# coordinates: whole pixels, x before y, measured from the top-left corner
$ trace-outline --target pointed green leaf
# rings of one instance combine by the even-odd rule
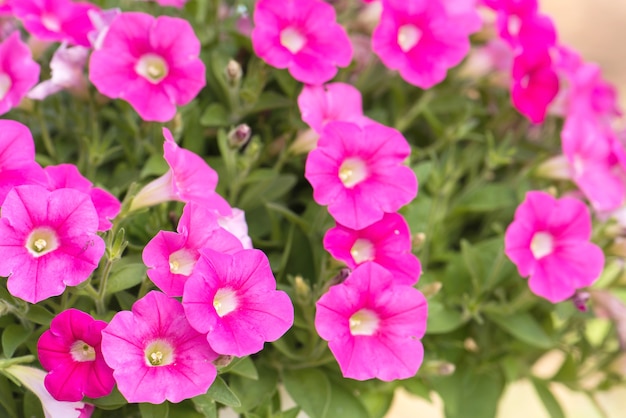
[[[488,318],[490,319],[507,332],[518,339],[532,346],[544,349],[549,349],[555,344],[535,319],[529,314],[525,312],[508,316],[504,316],[493,313],[487,313]]]
[[[12,324],[7,326],[2,334],[2,343],[3,353],[6,358],[11,358],[18,347],[27,340],[31,333],[31,331],[18,324]]]
[[[232,390],[228,386],[222,378],[218,376],[210,387],[206,395],[210,397],[214,400],[228,406],[237,407],[241,406],[241,402]]]
[[[329,380],[325,374],[319,369],[303,369],[299,370],[287,370],[284,374],[284,381],[286,390],[293,399],[310,418],[331,418],[328,413],[331,403],[331,385]]]
[[[161,404],[141,403],[139,404],[139,408],[142,418],[169,418],[169,402],[165,402]]]

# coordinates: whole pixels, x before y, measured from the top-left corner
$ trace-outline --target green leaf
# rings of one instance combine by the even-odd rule
[[[293,399],[310,418],[321,418],[343,416],[350,416],[348,415],[328,415],[331,403],[331,385],[329,380],[325,374],[319,369],[302,369],[300,370],[287,370],[284,374],[284,381],[286,390]]]
[[[543,349],[548,349],[554,346],[553,341],[535,319],[529,313],[518,313],[508,316],[504,316],[493,313],[486,312],[487,317],[507,332],[518,339],[530,345]]]
[[[391,392],[369,391],[359,398],[359,399],[366,408],[369,418],[384,418],[386,415],[392,403],[394,394]]]
[[[3,353],[6,358],[11,358],[18,347],[27,340],[31,333],[31,331],[18,324],[11,324],[6,327],[2,335],[2,343]]]
[[[237,396],[241,403],[241,407],[233,408],[239,413],[243,413],[251,410],[269,400],[276,393],[278,378],[277,372],[273,369],[261,364],[257,364],[258,376],[258,380],[254,380],[234,374],[230,376],[229,383],[231,389]]]
[[[218,376],[210,387],[206,395],[216,401],[228,406],[237,407],[241,406],[241,402],[232,390],[228,386],[222,378]]]
[[[443,399],[446,418],[495,418],[499,399],[504,391],[504,377],[497,371],[477,373],[475,369],[463,369],[450,376],[432,378],[433,387]]]
[[[294,105],[294,102],[286,97],[271,91],[262,92],[258,100],[250,111],[255,113],[263,111],[276,109],[289,107]]]
[[[360,418],[370,418],[370,414],[363,404],[357,399],[356,392],[351,392],[344,386],[330,380],[331,397],[327,412],[325,416],[327,418],[341,417]]]
[[[549,388],[548,384],[544,381],[536,378],[532,378],[531,380],[534,387],[539,397],[551,418],[565,418],[565,415],[558,401],[552,393]]]
[[[37,324],[42,325],[49,326],[50,322],[54,318],[54,314],[43,307],[39,305],[30,305],[27,313],[25,318]]]
[[[248,186],[242,194],[238,204],[243,210],[247,211],[268,202],[275,201],[286,194],[294,187],[297,182],[297,177],[292,174],[279,174],[271,173],[270,177],[253,183]],[[252,177],[251,175],[248,179],[249,181]]]
[[[300,412],[301,408],[297,406],[292,408],[285,411],[281,411],[272,415],[272,418],[296,418]]]
[[[250,357],[244,357],[238,361],[231,367],[227,370],[231,373],[239,375],[246,378],[254,380],[258,380],[259,376],[256,368],[253,361]]]
[[[110,394],[104,397],[89,400],[89,404],[90,403],[94,404],[97,408],[105,410],[112,410],[117,409],[129,403],[127,401],[123,396],[118,389],[116,385]]]
[[[146,266],[142,263],[129,263],[125,264],[117,263],[113,268],[106,285],[106,290],[107,294],[111,294],[134,287],[142,282],[146,276]]]
[[[161,404],[141,403],[139,404],[139,408],[142,418],[168,418],[169,414],[169,402],[165,402]]]
[[[216,403],[211,397],[205,394],[191,398],[197,411],[203,414],[205,418],[217,418],[217,408]]]
[[[458,328],[466,322],[461,313],[455,310],[449,309],[440,303],[435,301],[429,301],[429,313],[428,315],[426,333],[429,334],[441,334],[450,332]]]
[[[211,127],[225,127],[230,125],[230,121],[229,114],[225,107],[219,103],[211,103],[205,110],[200,119],[200,124],[204,126]]]
[[[414,378],[407,379],[401,382],[403,386],[408,392],[412,394],[420,397],[431,402],[432,402],[430,395],[430,388],[423,382],[421,378],[417,377],[412,377]]]
[[[144,179],[151,176],[159,176],[165,173],[169,168],[169,166],[161,154],[152,154],[148,159],[144,165],[141,171],[140,175],[140,179]]]
[[[17,418],[18,415],[11,385],[6,377],[0,375],[0,403],[7,413],[13,418]]]
[[[462,196],[457,203],[454,210],[460,212],[488,212],[516,206],[517,202],[515,191],[510,185],[502,184],[487,184],[474,187],[470,192]]]

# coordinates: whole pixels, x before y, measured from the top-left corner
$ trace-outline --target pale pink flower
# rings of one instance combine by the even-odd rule
[[[148,268],[147,275],[163,292],[172,297],[183,295],[183,291],[186,280],[191,275],[200,256],[199,250],[204,247],[227,253],[235,253],[243,248],[239,239],[219,225],[219,219],[215,213],[194,202],[190,202],[185,206],[177,227],[177,232],[161,231],[145,246],[142,256],[144,262]]]
[[[89,66],[89,78],[96,87],[99,92],[111,98],[118,98],[128,101],[143,119],[149,121],[165,122],[170,120],[176,115],[176,106],[184,105],[190,102],[205,85],[205,66],[199,58],[200,43],[189,23],[184,19],[165,16],[155,17],[141,12],[125,12],[116,17],[111,24],[101,47],[92,53]]]
[[[87,93],[87,80],[84,74],[85,65],[89,52],[88,48],[81,46],[68,47],[68,45],[64,43],[55,51],[50,62],[51,79],[45,81],[37,85],[28,93],[28,97],[35,100],[42,100],[51,95],[63,90],[67,89],[78,95],[85,96]]]
[[[36,84],[39,78],[40,68],[38,64],[33,60],[30,50],[27,45],[20,40],[20,33],[17,31],[12,33],[9,37],[0,43],[0,114],[4,114],[14,107],[16,107],[25,96],[30,89]]]
[[[86,313],[75,309],[69,309],[60,313],[51,321],[50,329],[44,332],[38,340],[37,349],[39,360],[42,365],[48,372],[44,381],[46,388],[55,399],[65,401],[80,401],[85,396],[92,398],[98,398],[108,395],[112,390],[115,384],[112,369],[108,367],[103,358],[100,346],[102,336],[101,331],[108,324],[104,321],[96,320]]]
[[[194,330],[186,319],[182,305],[176,300],[156,291],[152,291],[132,305],[132,311],[121,311],[116,314],[102,332],[102,352],[106,362],[114,370],[113,374],[119,390],[128,402],[144,402],[159,404],[166,400],[176,403],[205,393],[216,378],[216,369],[212,362],[219,356],[211,348],[203,335]]]
[[[248,226],[245,217],[245,212],[238,208],[232,208],[232,214],[228,215],[219,215],[217,221],[220,226],[235,236],[239,240],[242,245],[243,249],[252,249],[253,247],[252,241],[248,233]]]
[[[264,253],[258,250],[243,250],[231,255],[217,252],[209,249],[202,249],[200,258],[193,273],[186,282],[183,295],[183,305],[190,324],[198,331],[207,334],[206,338],[213,349],[221,354],[232,355],[240,357],[259,352],[266,342],[276,341],[293,325],[294,311],[289,297],[285,292],[276,290],[276,282],[267,258]]]
[[[155,0],[159,5],[169,7],[180,8],[178,9],[183,8],[187,1],[188,0]]]
[[[599,277],[604,265],[604,254],[600,248],[589,242],[591,234],[591,219],[586,206],[578,200],[568,197],[557,199],[544,192],[531,191],[527,193],[526,198],[517,208],[514,221],[509,225],[505,234],[505,253],[516,265],[521,276],[529,276],[529,285],[532,292],[554,303],[560,302],[574,295],[575,290],[591,285]]]
[[[373,261],[390,271],[394,276],[394,280],[398,283],[412,285],[417,282],[421,273],[421,265],[417,257],[411,253],[412,246],[410,233],[408,225],[402,216],[396,213],[386,213],[381,220],[361,230],[355,230],[339,225],[328,230],[324,237],[323,243],[324,247],[334,258],[345,262],[349,268],[353,269],[366,262]]]
[[[401,207],[411,201],[417,194],[417,180],[413,171],[402,163],[410,155],[410,146],[397,130],[378,124],[373,124],[363,128],[351,123],[341,122],[331,122],[326,126],[315,150],[310,152],[306,161],[305,176],[313,188],[313,197],[319,205],[328,205],[328,210],[338,223],[353,229],[362,229],[381,219],[385,213],[395,212]]]
[[[133,199],[130,211],[172,200],[186,202],[193,201],[213,210],[221,215],[230,215],[232,210],[229,204],[214,191],[218,181],[217,172],[208,165],[201,157],[194,153],[178,146],[167,128],[163,128],[163,134],[165,138],[164,147],[164,157],[170,168],[165,174],[149,183],[141,189]]]
[[[87,34],[88,39],[94,50],[100,49],[111,24],[116,17],[121,13],[121,9],[117,8],[102,10],[93,9],[88,11],[88,16],[94,28],[94,29]]]
[[[473,0],[459,0],[452,2],[441,0],[420,0],[409,2],[402,0],[384,0],[381,21],[374,31],[372,38],[373,50],[388,68],[398,70],[401,76],[408,82],[424,89],[430,88],[444,79],[448,69],[460,63],[470,50],[469,35],[480,28],[481,22]]]
[[[7,287],[11,294],[28,302],[33,303],[62,294],[66,286],[75,286],[85,281],[98,265],[105,248],[104,240],[96,234],[98,223],[98,216],[89,195],[72,189],[62,189],[50,191],[35,185],[25,185],[13,188],[8,194],[2,206],[0,221],[0,276],[8,277]]]
[[[297,80],[307,84],[320,85],[333,78],[337,72],[337,66],[345,67],[350,64],[353,52],[347,33],[336,21],[336,16],[333,7],[321,0],[260,0],[255,4],[254,19],[255,27],[252,33],[252,44],[255,53],[270,65],[282,69],[287,68],[292,76]]]
[[[87,38],[87,33],[94,29],[87,13],[91,10],[98,9],[97,5],[86,2],[73,2],[69,0],[19,0],[13,2],[13,12],[22,22],[27,31],[40,40],[66,42],[87,47],[91,45]]]
[[[333,286],[319,300],[316,305],[315,327],[320,336],[327,341],[330,349],[339,364],[344,377],[360,380],[375,378],[385,381],[408,378],[414,376],[422,362],[424,353],[421,341],[426,329],[427,311],[427,303],[425,297],[416,289],[411,286],[396,283],[390,272],[376,263],[368,262],[356,268],[343,283]]]

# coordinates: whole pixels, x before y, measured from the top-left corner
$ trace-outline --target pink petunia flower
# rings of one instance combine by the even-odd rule
[[[112,390],[115,384],[112,369],[108,367],[103,358],[100,346],[102,336],[101,331],[108,324],[103,321],[93,319],[90,315],[75,309],[69,309],[60,313],[51,321],[50,329],[44,332],[38,340],[37,349],[39,359],[43,367],[49,372],[44,381],[46,388],[55,399],[63,401],[80,401],[85,396],[92,398],[98,398],[108,395]]]
[[[67,88],[73,93],[80,96],[86,96],[88,87],[86,78],[83,73],[88,55],[89,49],[85,47],[79,46],[68,47],[68,44],[62,44],[54,53],[50,62],[51,78],[37,85],[28,93],[28,97],[35,100],[42,100],[49,96]]]
[[[586,206],[581,202],[572,198],[557,199],[544,192],[532,191],[527,193],[526,198],[516,210],[514,221],[509,225],[505,234],[505,253],[516,265],[521,276],[530,276],[529,285],[532,292],[554,303],[560,302],[572,296],[577,289],[591,285],[601,273],[604,265],[604,254],[600,248],[589,242],[591,234],[591,219]]]
[[[207,334],[206,338],[213,349],[219,353],[241,357],[258,352],[263,348],[264,343],[274,341],[281,337],[293,324],[294,312],[290,299],[286,293],[276,290],[276,283],[267,258],[264,253],[258,250],[243,250],[231,255],[216,252],[209,249],[202,249],[200,258],[194,271],[185,284],[183,296],[183,305],[190,324],[198,331]]]
[[[86,33],[94,29],[87,14],[89,10],[97,10],[98,6],[87,2],[73,2],[69,0],[20,0],[13,2],[13,10],[15,14],[23,23],[26,30],[37,38],[44,41],[56,41],[61,42],[65,41],[75,45],[90,46]]]
[[[216,378],[216,369],[212,362],[219,356],[211,348],[203,335],[194,330],[186,319],[182,305],[176,300],[156,291],[152,291],[132,305],[132,311],[119,311],[102,331],[102,351],[105,361],[114,370],[113,374],[119,390],[128,402],[146,402],[158,404],[167,400],[175,403],[205,393]]]
[[[135,210],[172,200],[186,202],[194,201],[214,210],[219,214],[227,216],[233,212],[230,206],[221,196],[214,191],[218,181],[218,175],[201,157],[194,153],[178,146],[167,128],[163,128],[163,134],[165,138],[164,147],[164,157],[170,168],[165,174],[149,183],[141,189],[133,199],[130,210]]]
[[[317,146],[308,156],[305,169],[305,176],[313,188],[313,197],[319,205],[328,205],[328,210],[338,223],[353,229],[362,229],[381,219],[385,213],[394,212],[412,200],[417,193],[417,180],[412,170],[402,164],[410,153],[410,147],[404,138],[397,130],[378,124],[369,125],[364,129],[354,124],[342,122],[330,122],[325,128]]]
[[[427,316],[427,303],[425,297],[416,289],[408,285],[397,284],[389,271],[375,263],[369,262],[357,267],[343,283],[333,286],[319,300],[316,305],[315,327],[320,336],[327,341],[330,349],[339,364],[344,377],[360,380],[376,378],[386,381],[408,378],[415,375],[423,360],[423,346],[420,340],[425,333]]]
[[[398,70],[401,76],[408,82],[424,89],[430,88],[444,79],[448,69],[460,63],[470,50],[469,35],[479,29],[482,23],[473,0],[460,0],[452,2],[441,0],[422,0],[409,2],[402,0],[384,0],[381,21],[374,31],[372,38],[372,46],[374,51],[388,68]]]
[[[112,227],[111,220],[115,218],[119,213],[121,208],[121,203],[115,196],[103,189],[94,187],[92,183],[81,174],[76,166],[71,164],[62,164],[55,166],[47,166],[44,170],[48,179],[48,189],[53,190],[65,188],[70,188],[80,191],[89,195],[98,215],[99,222],[98,227],[98,231],[106,231]]]
[[[0,276],[8,276],[8,289],[11,294],[32,304],[53,296],[61,295],[67,286],[75,286],[85,281],[98,265],[105,248],[104,241],[96,234],[98,223],[98,216],[89,195],[72,189],[62,189],[50,191],[35,185],[17,186],[9,192],[2,206],[2,213],[0,219]]]
[[[155,0],[159,5],[167,7],[182,8],[183,8],[187,1],[188,0]]]
[[[336,21],[336,16],[333,7],[321,0],[260,0],[255,4],[254,19],[255,27],[252,33],[252,44],[255,53],[271,66],[282,69],[287,68],[292,76],[297,80],[307,84],[320,85],[333,78],[337,72],[337,66],[345,67],[350,64],[353,52],[347,33]]]
[[[390,271],[394,276],[395,282],[410,285],[414,285],[418,280],[421,273],[421,265],[417,257],[411,253],[412,246],[410,233],[408,225],[402,216],[396,213],[386,213],[381,220],[361,230],[355,230],[339,225],[328,230],[323,241],[324,247],[334,258],[345,262],[350,269],[354,269],[359,265],[371,261],[375,262]]]
[[[176,106],[184,105],[190,102],[205,85],[205,66],[199,58],[200,43],[189,23],[183,19],[164,16],[156,18],[148,14],[136,12],[125,12],[116,17],[111,24],[101,47],[92,53],[89,66],[89,78],[96,87],[99,92],[111,98],[120,98],[129,102],[145,121],[167,122],[176,115]]]
[[[248,226],[245,217],[245,212],[238,208],[232,208],[232,215],[219,215],[217,221],[220,226],[235,236],[240,242],[244,250],[245,249],[253,249],[253,244],[248,232]]]
[[[538,14],[538,0],[483,0],[483,3],[494,10],[497,14],[497,25],[499,36],[515,49],[518,45],[519,41],[519,33],[523,24],[527,19],[531,19]]]
[[[39,78],[40,67],[32,58],[31,52],[27,45],[21,41],[19,31],[15,31],[7,39],[0,43],[0,114],[4,114],[14,107],[16,107],[25,96],[30,89],[36,84]]]
[[[90,44],[94,50],[100,49],[111,24],[120,13],[121,15],[121,9],[117,8],[101,10],[92,9],[88,11],[88,16],[94,28],[94,29],[87,34]]]
[[[177,227],[177,232],[161,231],[145,246],[142,256],[144,262],[149,268],[147,272],[149,278],[166,294],[173,297],[182,296],[185,283],[187,279],[192,273],[197,261],[200,256],[199,249],[204,248],[209,248],[226,253],[235,253],[243,248],[238,238],[220,226],[217,215],[212,211],[194,202],[190,202],[185,206]]]
[[[47,180],[44,170],[35,161],[35,147],[33,139],[29,129],[24,125],[18,122],[10,120],[0,120],[0,159],[0,207],[10,189],[16,186],[30,184],[37,184],[43,186],[47,186]]]

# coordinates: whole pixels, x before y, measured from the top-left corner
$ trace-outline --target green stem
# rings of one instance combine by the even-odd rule
[[[97,314],[103,316],[106,312],[106,307],[104,303],[104,300],[106,296],[106,287],[109,275],[113,264],[112,260],[108,259],[107,260],[103,270],[100,281],[96,301],[95,299]]]
[[[25,355],[27,356],[22,356],[9,359],[0,359],[0,369],[4,369],[16,364],[26,363],[30,363],[36,360],[34,355]]]
[[[427,104],[431,101],[432,97],[432,93],[429,91],[425,91],[422,95],[402,118],[397,121],[395,125],[396,129],[402,132],[408,128],[413,122],[424,110]]]
[[[41,108],[41,106],[37,106],[37,110],[36,112],[38,121],[40,125],[42,136],[43,143],[46,150],[49,155],[55,162],[58,161],[56,150],[54,146],[45,120]]]

